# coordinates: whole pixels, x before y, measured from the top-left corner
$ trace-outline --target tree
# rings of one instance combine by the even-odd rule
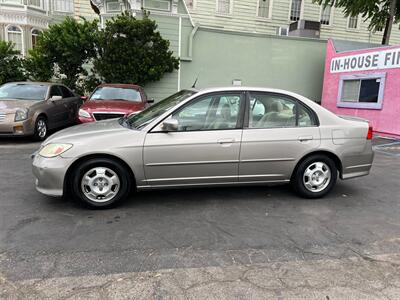
[[[88,21],[82,17],[80,21],[68,17],[61,23],[49,26],[49,29],[40,34],[35,49],[31,50],[29,58],[26,65],[31,77],[37,80],[48,79],[48,75],[51,74],[66,85],[75,90],[78,89],[77,82],[80,77],[88,75],[84,65],[96,56],[96,44],[98,32],[98,26],[97,21]]]
[[[23,64],[27,73],[28,77],[32,80],[39,81],[44,81],[42,82],[49,81],[53,77],[54,71],[54,62],[51,61],[50,58],[40,51],[39,48],[35,48],[29,51],[29,56],[25,59]]]
[[[148,82],[160,80],[165,73],[179,68],[179,60],[173,56],[173,52],[169,50],[169,41],[163,39],[157,30],[157,26],[155,22],[146,17],[140,20],[135,19],[130,13],[126,12],[107,21],[105,29],[100,32],[98,44],[98,55],[94,62],[94,73],[97,73],[102,81],[118,83],[135,83],[140,85],[144,85]]]
[[[384,29],[382,44],[387,45],[389,44],[390,36],[393,23],[398,23],[400,20],[400,1],[394,0],[313,0],[313,2],[322,5],[331,5],[336,7],[343,8],[346,17],[353,16],[362,15],[362,17],[370,22],[369,30],[374,31],[379,31]]]
[[[13,43],[11,42],[0,41],[0,85],[7,82],[14,81],[23,81],[27,79],[24,73],[22,64],[22,60],[19,56],[20,52],[13,49]]]

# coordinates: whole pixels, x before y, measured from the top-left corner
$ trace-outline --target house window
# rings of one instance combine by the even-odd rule
[[[261,17],[266,18],[270,18],[270,13],[271,13],[270,9],[270,5],[272,0],[259,0],[258,9],[258,16]]]
[[[224,14],[229,14],[230,12],[230,10],[231,0],[217,0],[217,13]]]
[[[359,24],[358,20],[358,16],[353,16],[355,17],[350,16],[348,19],[348,28],[351,29],[357,29]]]
[[[170,11],[171,9],[171,1],[169,0],[143,0],[142,3],[142,5],[144,9],[155,10]]]
[[[28,3],[28,5],[39,7],[42,7],[41,2],[41,0],[29,0]]]
[[[330,25],[331,21],[331,13],[332,9],[331,5],[325,5],[327,6],[322,6],[321,11],[320,23],[323,25]]]
[[[119,2],[117,1],[108,1],[106,4],[106,8],[107,12],[117,12],[121,10],[121,6]]]
[[[73,12],[73,0],[54,0],[54,10],[60,12]]]
[[[296,21],[300,20],[302,4],[302,0],[292,0],[291,4],[290,15],[290,20],[292,21]]]
[[[41,31],[37,30],[38,29],[33,29],[31,32],[32,44],[32,48],[35,48],[37,44],[38,37]]]
[[[378,73],[380,74],[370,74],[361,76],[355,75],[346,76],[342,76],[339,86],[338,103],[338,107],[360,108],[379,109],[382,107],[382,103],[384,91],[385,79],[385,74]]]
[[[14,49],[18,51],[22,54],[24,49],[23,50],[23,46],[22,29],[19,27],[14,25],[10,25],[7,29],[7,40],[12,42],[14,45]]]

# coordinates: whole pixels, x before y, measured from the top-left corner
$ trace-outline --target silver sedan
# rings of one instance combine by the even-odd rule
[[[366,120],[335,115],[312,101],[294,93],[280,90],[260,88],[230,87],[200,90],[183,90],[161,101],[138,114],[125,118],[81,125],[63,130],[47,139],[34,156],[33,167],[37,190],[45,195],[60,196],[68,192],[75,198],[91,207],[108,207],[126,198],[132,190],[142,190],[158,188],[241,185],[259,185],[290,182],[296,192],[302,197],[317,198],[325,195],[335,186],[338,175],[342,180],[369,174],[374,156],[371,143],[372,129]]]

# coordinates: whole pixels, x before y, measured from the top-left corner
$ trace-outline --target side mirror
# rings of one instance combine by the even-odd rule
[[[62,96],[56,95],[53,96],[49,99],[52,101],[58,101],[63,99]]]
[[[178,129],[179,124],[178,120],[171,118],[164,120],[164,121],[162,125],[162,130],[166,132],[175,131],[179,130]]]
[[[81,96],[80,99],[84,101],[84,102],[88,100],[88,96]]]
[[[147,99],[147,103],[151,104],[155,102],[154,98],[150,98],[152,99]]]

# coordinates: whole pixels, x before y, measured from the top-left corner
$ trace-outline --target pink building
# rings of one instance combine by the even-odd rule
[[[322,95],[322,106],[339,115],[350,115],[368,119],[372,125],[375,133],[379,135],[395,137],[400,138],[400,46],[379,47],[367,48],[359,43],[353,43],[328,40],[325,66],[323,92]]]

